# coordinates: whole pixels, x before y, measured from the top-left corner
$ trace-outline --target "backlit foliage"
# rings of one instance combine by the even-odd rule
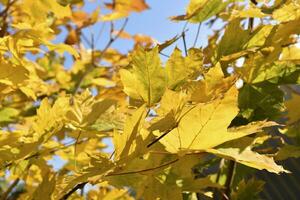
[[[217,23],[222,25],[210,35],[204,47],[173,47],[180,42],[193,39],[185,37],[185,31],[163,43],[159,43],[151,37],[139,34],[131,35],[125,31],[129,15],[150,9],[149,2],[142,0],[116,0],[104,3],[98,3],[91,13],[82,10],[88,1],[80,0],[1,0],[0,23],[0,126],[0,199],[50,199],[87,199],[91,200],[136,199],[160,199],[164,200],[199,199],[203,196],[216,199],[257,199],[264,183],[251,176],[257,169],[279,174],[290,172],[275,162],[300,155],[299,139],[300,135],[300,93],[296,85],[300,83],[300,52],[298,41],[300,30],[300,2],[296,0],[190,0],[185,14],[171,17],[173,21],[212,27]],[[95,43],[99,34],[84,35],[90,27],[105,23],[110,27],[108,43],[101,49],[96,48]],[[121,39],[132,40],[134,44],[128,54],[123,54],[111,45]],[[167,48],[173,48],[173,53],[166,58],[162,51]],[[62,32],[67,32],[66,37],[61,43],[56,40]],[[238,170],[243,166],[248,178]]]

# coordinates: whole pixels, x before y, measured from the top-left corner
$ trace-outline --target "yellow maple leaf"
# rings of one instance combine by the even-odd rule
[[[276,123],[270,122],[259,122],[251,124],[238,128],[228,129],[231,122],[237,115],[239,110],[237,106],[237,96],[238,92],[235,87],[231,87],[224,95],[224,97],[216,99],[210,102],[202,104],[199,104],[182,117],[178,124],[178,127],[169,132],[166,136],[161,139],[160,141],[165,147],[167,151],[174,153],[184,153],[196,151],[203,151],[214,147],[231,140],[237,139],[250,134],[261,131],[261,128],[274,125]]]
[[[272,173],[289,172],[283,168],[283,167],[276,164],[272,158],[265,155],[262,155],[258,153],[253,151],[249,148],[243,149],[242,150],[238,148],[218,148],[216,149],[212,149],[206,150],[206,151],[222,157],[231,159],[235,160],[235,161],[250,167],[255,168],[260,170],[265,169]]]
[[[117,160],[124,157],[131,155],[135,150],[136,152],[136,140],[140,137],[138,136],[140,124],[144,119],[146,115],[146,106],[144,103],[144,105],[139,108],[139,109],[135,111],[135,113],[126,120],[123,133],[121,133],[115,132],[114,135],[113,139],[115,147],[115,159]]]
[[[286,106],[288,113],[287,112],[288,122],[289,124],[294,123],[300,120],[300,113],[299,109],[297,109],[299,106],[300,99],[300,95],[293,93],[292,94],[291,99],[285,102],[285,106]]]
[[[149,105],[153,105],[153,104],[158,102],[165,91],[166,83],[165,69],[161,66],[161,62],[158,53],[158,49],[157,47],[149,51],[146,50],[141,47],[137,47],[139,48],[131,55],[132,60],[130,64],[133,68],[129,70],[125,69],[120,70],[121,79],[124,85],[124,92],[131,97],[135,99],[141,100],[145,102]]]

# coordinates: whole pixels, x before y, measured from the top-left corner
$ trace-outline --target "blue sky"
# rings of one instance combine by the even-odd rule
[[[133,35],[136,34],[144,34],[150,36],[159,42],[163,42],[177,35],[181,34],[186,22],[175,22],[168,19],[172,16],[180,15],[184,14],[190,0],[145,0],[151,9],[149,9],[140,13],[133,13],[129,16],[129,20],[125,29],[125,31]],[[103,49],[109,40],[110,22],[97,22],[94,26],[86,28],[82,31],[87,38],[91,38],[91,32],[96,36],[103,27],[103,31],[96,43],[96,49]],[[213,28],[219,28],[220,23],[216,23],[216,27],[209,29],[202,24],[196,47],[206,46],[207,42],[207,37],[213,34]],[[193,47],[198,27],[198,24],[187,24],[186,29],[186,36],[187,48]],[[126,53],[133,48],[133,41],[122,39],[118,39],[113,43],[112,47],[123,53]],[[109,2],[111,1],[95,0],[85,0],[87,2],[83,8],[83,10],[90,13],[96,9],[99,5],[103,6],[104,2]],[[183,52],[183,42],[180,38],[176,43],[163,51],[163,54],[170,55],[175,47],[176,46],[180,48]],[[64,29],[61,34],[56,38],[54,42],[63,42],[67,33]],[[65,68],[70,68],[72,65],[72,59],[70,55],[66,55]],[[123,23],[123,20],[119,20],[115,22],[115,29],[119,30]],[[103,9],[102,8],[101,13],[107,13],[107,10]],[[166,61],[166,57],[161,56],[162,60]],[[90,48],[87,44],[85,48]]]
[[[130,15],[128,23],[125,29],[128,33],[132,34],[136,34],[141,33],[152,37],[158,41],[163,42],[170,39],[176,35],[180,35],[186,22],[175,22],[168,19],[172,16],[180,15],[185,13],[185,10],[190,0],[148,0],[147,3],[151,8],[141,13],[133,13]],[[186,32],[187,44],[187,48],[192,47],[194,42],[198,26],[198,24],[188,24],[187,27],[188,31]],[[113,45],[113,47],[124,53],[131,49],[132,49],[133,43],[127,40],[119,39]],[[107,22],[104,26],[104,31],[97,43],[96,47],[100,49],[104,47],[108,39],[108,32],[110,27]],[[202,26],[201,32],[198,39],[197,46],[205,45],[207,40],[207,36],[213,32]],[[92,30],[96,36],[103,25],[103,23],[101,22],[94,25],[92,29],[86,29],[84,32],[88,38]],[[86,5],[83,9],[89,12],[93,11],[97,7],[94,5],[99,5],[103,0],[96,0],[95,2],[86,4]],[[119,20],[116,24],[116,30],[122,25],[122,20]],[[179,40],[176,45],[182,49],[183,45],[182,40]],[[175,45],[165,51],[166,54],[170,54]]]

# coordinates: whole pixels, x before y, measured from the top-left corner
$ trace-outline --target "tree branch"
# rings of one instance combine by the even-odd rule
[[[8,16],[7,15],[8,11],[13,4],[17,2],[17,0],[13,0],[11,1],[7,1],[7,3],[6,8],[2,11],[0,13],[0,17]]]
[[[76,143],[69,143],[64,145],[60,148],[53,148],[52,150],[48,150],[41,152],[37,152],[22,159],[24,160],[28,160],[32,158],[36,158],[43,155],[43,156],[45,155],[49,155],[53,154],[57,151],[65,149],[76,144],[80,144],[86,141],[87,140],[82,140]],[[4,168],[10,167],[13,163],[14,162],[10,162],[8,163],[2,167],[1,166],[0,170],[6,169]]]
[[[236,166],[236,162],[231,160],[229,162],[228,171],[225,184],[225,193],[227,197],[230,197],[231,191],[231,186],[233,181],[235,168]]]
[[[178,161],[179,160],[178,158],[174,160],[159,166],[142,170],[132,171],[117,173],[111,173],[106,175],[106,177],[114,176],[127,175],[131,174],[142,173],[151,171],[165,167],[170,165]],[[79,189],[81,189],[89,182],[83,182],[78,184],[73,188],[66,194],[61,198],[59,199],[62,200],[67,200],[67,198]]]
[[[91,61],[92,67],[86,70],[79,79],[78,83],[77,81],[76,83],[73,91],[72,94],[76,94],[77,93],[79,89],[81,84],[87,75],[96,67],[97,67],[95,62],[94,53],[94,38],[92,37],[91,45],[92,51],[92,56]],[[114,37],[112,37],[113,28],[111,25],[110,38],[110,39],[104,48],[101,52],[98,58],[99,62],[101,61],[105,53],[108,49],[119,37],[124,30],[128,22],[128,18],[126,18],[120,30],[116,36]]]
[[[17,2],[17,0],[8,1],[10,0],[8,0],[7,3],[6,8],[0,13],[0,17],[2,17],[2,23],[3,23],[0,30],[0,37],[2,37],[6,35],[7,33],[8,24],[7,24],[6,20],[8,16],[8,12],[10,8],[13,4]]]
[[[62,200],[67,200],[69,196],[70,196],[79,189],[81,189],[89,182],[85,182],[78,184],[67,193],[61,198],[59,199]]]
[[[149,148],[153,145],[158,142],[171,131],[173,130],[173,128],[168,130],[160,136],[155,139],[150,143],[147,145],[147,148]]]
[[[129,175],[130,174],[142,173],[157,170],[155,169],[159,169],[170,165],[178,161],[179,160],[178,158],[174,160],[159,166],[151,168],[141,170],[133,171],[124,172],[118,173],[113,173],[105,175],[108,177],[111,176]]]
[[[2,195],[0,199],[1,200],[7,200],[7,198],[8,196],[18,183],[19,183],[20,179],[21,178],[18,178],[14,180],[14,181],[7,189]]]

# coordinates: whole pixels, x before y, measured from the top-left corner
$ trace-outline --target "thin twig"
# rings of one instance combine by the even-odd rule
[[[236,165],[236,162],[231,160],[229,162],[228,171],[225,184],[225,193],[227,197],[230,197],[231,191],[231,187],[234,177],[234,173]]]
[[[18,178],[14,180],[14,181],[7,189],[2,195],[0,199],[1,200],[6,200],[8,196],[18,183],[19,183],[20,179],[21,178]]]
[[[183,27],[182,32],[185,32],[186,30],[187,24],[188,26],[188,21],[186,21]]]
[[[0,30],[0,37],[1,37],[5,36],[7,32],[8,24],[6,21],[6,20],[8,16],[8,12],[10,8],[13,4],[17,2],[17,0],[8,1],[10,0],[8,0],[7,3],[6,8],[0,13],[0,17],[2,17],[2,23],[3,23]]]
[[[186,57],[187,55],[187,47],[185,37],[185,32],[189,29],[186,29],[187,25],[188,25],[188,21],[187,20],[183,27],[181,34],[181,38],[182,36],[184,47]]]
[[[110,154],[109,159],[112,159],[115,153],[115,150]]]
[[[57,151],[65,149],[71,146],[75,145],[75,143],[68,143],[59,148],[53,148],[53,149],[49,151],[50,150],[47,150],[43,152],[37,152],[22,159],[24,160],[28,160],[32,158],[36,158],[43,155],[43,156],[45,155],[49,155],[53,154]],[[4,168],[10,167],[13,163],[14,162],[10,162],[8,163],[1,168],[0,169],[1,170],[6,169]],[[78,142],[76,143],[79,144],[80,144],[86,141],[87,140],[82,140]]]
[[[164,137],[175,128],[178,126],[175,127],[168,130],[160,136],[155,139],[150,143],[147,145],[147,148],[149,148],[153,145],[159,141]]]
[[[0,13],[0,17],[5,17],[3,16],[7,15],[7,13],[9,9],[13,4],[17,2],[17,0],[12,0],[14,1],[7,1],[7,3],[6,8],[2,11]]]
[[[253,31],[254,23],[254,18],[252,17],[249,18],[248,29],[252,32]],[[257,1],[255,0],[251,0],[251,2],[255,5],[257,5]]]
[[[89,182],[85,182],[78,184],[67,193],[61,198],[59,199],[62,200],[67,200],[69,196],[70,196],[79,189],[81,189]]]
[[[132,174],[143,173],[151,171],[165,167],[170,165],[178,161],[179,160],[178,158],[174,160],[159,166],[142,170],[133,171],[117,173],[111,173],[106,175],[106,177],[115,176],[127,175]],[[67,198],[79,189],[83,188],[88,182],[83,182],[78,184],[73,188],[66,194],[61,198],[59,199],[62,200],[67,200]]]
[[[159,141],[174,129],[178,127],[178,122],[188,113],[194,108],[196,107],[194,106],[191,107],[182,114],[180,118],[179,118],[177,123],[171,128],[167,130],[167,131],[157,138],[152,141],[152,142],[147,145],[147,148],[151,147],[153,145]]]
[[[187,48],[185,36],[185,32],[182,32],[182,36],[184,47],[185,52],[185,56],[188,56]]]
[[[74,157],[75,171],[77,171],[77,161],[76,157],[77,151],[77,147],[78,141],[80,137],[82,132],[80,130],[79,132],[74,145]]]
[[[106,177],[113,176],[127,175],[132,174],[142,173],[157,170],[155,169],[159,169],[170,165],[178,161],[179,160],[178,158],[174,160],[159,166],[151,168],[141,170],[133,171],[124,172],[118,173],[111,173],[106,175]]]
[[[81,30],[80,35],[81,35],[83,40],[87,43],[87,45],[91,47],[92,46],[91,42],[90,42],[82,31]]]
[[[158,53],[161,54],[161,55],[166,57],[169,58],[170,56],[165,54],[161,52]]]
[[[110,35],[110,39],[104,48],[101,52],[98,58],[99,63],[102,59],[105,53],[112,44],[118,39],[120,35],[124,30],[127,24],[128,20],[128,18],[126,18],[120,30],[116,36],[114,37],[112,37],[112,31],[113,27],[111,28]],[[84,72],[80,78],[76,83],[72,94],[76,94],[77,93],[79,89],[81,84],[86,76],[95,68],[97,67],[95,62],[94,61],[94,48],[93,50],[94,45],[94,41],[93,36],[92,39],[93,41],[91,42],[92,46],[92,67],[88,69]]]
[[[223,196],[223,200],[225,195],[226,196],[224,193],[223,189],[214,188],[213,192],[214,194],[214,198],[216,199],[220,199],[220,197],[221,199],[220,194]],[[224,158],[223,160],[222,158],[219,164],[219,168],[216,178],[215,183],[219,184],[219,182],[221,175],[221,171],[223,161],[224,163]]]
[[[196,36],[194,42],[193,47],[195,47],[197,43],[200,32],[201,27],[202,23],[199,23],[197,30]]]
[[[91,50],[91,61],[92,67],[89,68],[85,70],[85,71],[80,78],[78,82],[76,82],[73,93],[73,95],[77,93],[85,77],[88,73],[92,71],[92,70],[95,66],[94,51],[95,51],[94,46],[94,35],[92,32],[91,36],[91,40],[90,44]]]
[[[254,24],[254,18],[250,17],[249,20],[248,25],[248,29],[252,32]]]
[[[105,23],[104,22],[101,26],[99,31],[96,37],[95,41],[96,45],[103,32],[105,27]]]
[[[99,57],[99,60],[101,60],[104,55],[104,54],[107,50],[113,43],[114,41],[115,43],[115,40],[119,38],[121,34],[124,30],[128,22],[128,18],[126,18],[121,28],[115,37],[111,37],[109,41],[101,53]],[[112,33],[114,31],[111,31],[111,35]]]

